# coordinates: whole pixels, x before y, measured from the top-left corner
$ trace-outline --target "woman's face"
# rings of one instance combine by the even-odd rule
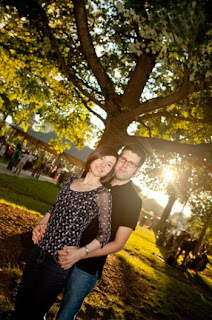
[[[112,156],[104,156],[102,157],[97,159],[93,161],[90,165],[89,171],[94,175],[101,178],[106,176],[113,168],[115,165],[117,160],[116,157]]]

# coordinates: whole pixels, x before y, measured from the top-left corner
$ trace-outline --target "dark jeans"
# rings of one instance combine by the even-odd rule
[[[64,286],[69,270],[63,270],[60,266],[57,261],[57,257],[51,255],[45,251],[35,246],[32,251],[28,261],[25,268],[16,298],[15,307],[15,320],[43,320],[45,315],[51,307]]]
[[[73,320],[80,309],[83,302],[85,298],[92,290],[96,284],[98,280],[98,272],[94,275],[88,273],[74,266],[71,271],[71,273],[67,283],[64,295],[61,304],[59,312],[56,318],[58,320]]]

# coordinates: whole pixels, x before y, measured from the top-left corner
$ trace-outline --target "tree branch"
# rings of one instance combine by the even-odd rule
[[[105,124],[105,119],[103,118],[97,113],[91,109],[88,105],[86,100],[81,96],[80,91],[79,93],[77,89],[76,92],[80,98],[83,102],[83,103],[87,110],[93,114],[93,115],[97,117]]]
[[[146,128],[149,134],[149,137],[152,137],[151,128],[148,126],[141,120],[142,121],[139,121],[141,125],[143,125],[145,128],[145,130]]]
[[[201,129],[198,129],[192,133],[187,135],[181,139],[180,138],[176,140],[176,142],[179,141],[177,142],[182,141],[186,141],[186,139],[190,139],[202,131],[203,131],[203,128],[199,128]]]
[[[211,124],[211,123],[210,119],[201,119],[186,117],[175,115],[165,111],[163,112],[157,112],[143,115],[143,116],[138,117],[135,121],[140,123],[143,124],[143,120],[149,119],[157,117],[165,117],[170,119],[174,119],[182,121],[187,121],[196,123]]]
[[[205,87],[206,80],[205,79],[197,84],[185,81],[180,89],[173,93],[167,96],[155,98],[140,104],[134,109],[124,113],[120,116],[120,121],[125,121],[127,120],[130,124],[137,117],[142,114],[163,108],[164,108],[170,105],[178,102],[186,97],[190,94],[196,91],[203,90]]]
[[[54,36],[50,27],[49,26],[48,18],[45,11],[38,1],[32,0],[30,3],[26,1],[21,2],[17,0],[3,0],[3,4],[16,7],[18,11],[20,16],[23,16],[28,18],[32,26],[36,28],[40,36],[47,37],[49,40],[52,48],[55,55],[55,59],[62,71],[67,77],[81,92],[85,96],[99,106],[104,109],[104,106],[91,94],[83,87],[87,87],[84,82],[80,83],[82,81],[78,79],[75,74],[74,76],[72,72],[69,68],[58,46],[57,40]]]
[[[203,156],[205,154],[209,152],[211,153],[212,151],[212,143],[204,143],[196,145],[181,143],[174,141],[170,141],[162,139],[157,138],[143,137],[133,136],[129,136],[128,139],[129,142],[134,142],[139,143],[148,153],[152,153],[155,151],[153,150],[159,151],[163,150],[165,152],[173,152],[181,154],[194,155],[199,155]]]
[[[129,81],[125,89],[125,91],[122,97],[122,104],[127,107],[131,110],[139,101],[141,94],[142,93],[153,67],[154,68],[156,55],[153,55],[143,54],[138,58],[137,63],[134,69],[131,73],[131,76]]]
[[[81,44],[82,51],[87,61],[89,67],[92,71],[96,78],[101,88],[105,93],[106,97],[111,95],[115,96],[114,86],[101,64],[97,56],[94,48],[92,42],[89,32],[84,0],[73,0],[74,6],[74,13],[78,32],[78,36]]]

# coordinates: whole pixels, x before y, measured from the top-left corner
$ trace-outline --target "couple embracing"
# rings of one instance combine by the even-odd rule
[[[42,320],[64,287],[65,290],[56,320],[70,320],[75,318],[85,298],[92,290],[101,276],[107,255],[122,250],[131,233],[136,227],[141,208],[141,200],[132,186],[131,179],[139,170],[145,159],[145,152],[135,144],[124,146],[119,157],[114,149],[108,146],[102,146],[93,151],[87,159],[82,178],[71,178],[66,181],[58,194],[56,202],[34,229],[32,239],[35,245],[27,262],[25,268],[16,298],[14,320]]]

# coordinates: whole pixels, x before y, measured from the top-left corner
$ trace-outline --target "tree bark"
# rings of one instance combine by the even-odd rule
[[[114,117],[106,118],[105,124],[105,128],[101,139],[99,145],[105,144],[110,145],[119,150],[123,146],[129,143],[135,143],[139,145],[146,151],[147,155],[155,152],[156,151],[160,151],[176,153],[184,155],[191,155],[198,159],[204,157],[208,152],[212,152],[212,143],[199,144],[197,145],[181,143],[173,141],[167,141],[169,140],[148,137],[130,136],[127,131],[128,124],[124,123],[120,121],[118,116]],[[212,167],[209,166],[206,161],[202,161],[204,162],[208,170],[212,172]]]
[[[156,234],[157,234],[159,230],[161,230],[169,216],[171,212],[172,206],[173,208],[174,203],[177,199],[175,191],[173,190],[171,194],[167,203],[166,207],[165,207],[160,220],[159,220],[155,229],[154,230]]]

